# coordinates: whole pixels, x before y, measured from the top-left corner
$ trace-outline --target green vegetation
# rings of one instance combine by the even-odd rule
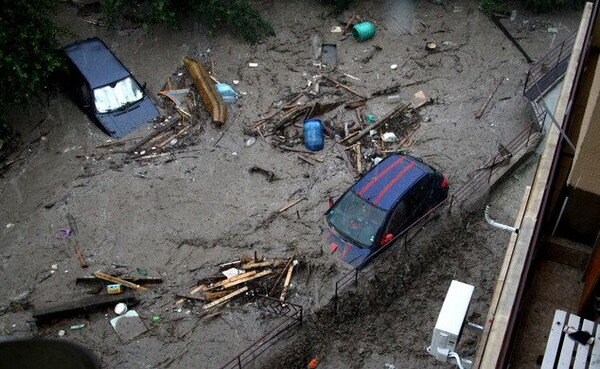
[[[524,3],[526,7],[537,12],[544,12],[562,9],[569,8],[578,8],[582,6],[585,2],[585,0],[525,0]]]
[[[274,35],[273,29],[250,4],[249,0],[137,0],[133,1],[123,0],[106,0],[103,4],[103,10],[109,21],[109,25],[113,26],[123,17],[148,26],[159,23],[166,23],[177,25],[177,16],[191,14],[197,16],[206,24],[209,34],[213,34],[217,31],[227,27],[246,41],[252,43],[256,43],[269,36]]]
[[[31,98],[41,96],[40,92],[45,91],[52,74],[61,67],[62,63],[59,45],[56,40],[56,36],[59,30],[50,19],[50,14],[55,8],[55,0],[0,0],[1,7],[0,14],[0,87],[0,138],[8,137],[10,129],[5,117],[7,112],[11,109],[18,109],[22,106],[28,104]]]

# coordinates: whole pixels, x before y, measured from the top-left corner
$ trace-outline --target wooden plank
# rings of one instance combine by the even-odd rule
[[[239,295],[247,291],[248,291],[248,287],[242,287],[236,291],[221,298],[203,306],[203,309],[206,310],[226,302]]]
[[[590,368],[600,368],[600,346],[599,342],[600,338],[600,327],[596,326],[595,338],[594,343],[592,347],[592,352],[590,358]]]
[[[91,296],[61,304],[45,308],[37,309],[33,312],[33,316],[38,322],[42,322],[60,318],[65,318],[76,314],[85,313],[108,306],[112,306],[120,302],[136,302],[137,299],[133,291],[128,291],[117,295],[107,295]]]
[[[572,362],[575,346],[575,341],[563,333],[563,342],[561,352],[559,358],[558,364],[558,368],[562,368],[569,369],[571,366],[571,360]],[[580,317],[571,313],[568,317],[568,322],[567,326],[572,327],[571,331],[575,330],[579,330],[580,322]]]
[[[363,100],[366,100],[366,98],[360,94],[349,87],[327,76],[323,75],[322,77],[327,80],[333,83],[334,83],[335,87],[337,87],[341,88],[354,95]]]
[[[248,271],[250,272],[243,273],[224,280],[216,283],[208,287],[208,289],[213,289],[219,287],[225,286],[226,284],[230,283],[256,275],[259,272],[255,271]]]
[[[503,78],[502,77],[490,94],[481,108],[475,116],[476,119],[480,119],[484,113],[486,109],[493,97],[496,92],[502,83],[503,82]]]
[[[191,290],[189,295],[193,295],[201,291],[205,291],[207,288],[207,286],[205,285],[200,285]],[[185,300],[185,298],[182,298],[178,300],[177,299],[176,304],[182,304]]]
[[[255,263],[251,263],[243,264],[241,268],[245,270],[258,268],[271,266],[274,265],[275,261],[273,260],[271,261],[267,261]]]
[[[590,345],[577,345],[577,350],[575,358],[573,368],[584,368],[587,363],[588,356],[590,347]],[[593,335],[595,326],[594,322],[584,319],[581,329],[590,333]]]
[[[81,267],[82,268],[87,268],[88,266],[87,262],[80,247],[77,245],[75,245],[74,248],[75,254],[78,260]]]
[[[559,347],[563,333],[563,329],[567,314],[564,310],[556,310],[547,343],[541,367],[541,369],[553,369],[556,361]]]
[[[390,119],[400,114],[405,111],[408,107],[408,105],[401,103],[385,116],[378,121],[373,124],[369,125],[354,136],[352,138],[345,141],[348,145],[352,145],[361,140],[365,136],[372,130],[378,129],[381,125],[385,123]]]
[[[163,279],[159,277],[124,277],[120,279],[122,279],[132,283],[141,284],[153,284],[162,283]],[[104,281],[99,279],[94,276],[85,276],[76,278],[76,283],[86,282],[101,283]]]
[[[270,274],[272,273],[272,269],[268,269],[248,278],[244,279],[237,280],[233,282],[229,283],[223,285],[223,288],[230,288],[234,286],[254,280]]]
[[[278,208],[278,213],[281,213],[290,208],[294,206],[300,202],[307,199],[305,196],[303,196],[288,203],[279,209]]]
[[[293,271],[294,267],[294,263],[292,262],[289,266],[287,273],[286,278],[284,282],[283,289],[282,291],[279,300],[284,301],[290,284]]]
[[[94,273],[94,277],[104,280],[123,285],[127,287],[141,291],[147,291],[147,288],[120,278],[109,275],[100,271],[98,271]]]

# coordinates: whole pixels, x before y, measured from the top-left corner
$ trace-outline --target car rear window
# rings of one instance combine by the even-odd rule
[[[94,101],[96,109],[100,113],[106,113],[118,110],[123,108],[142,99],[143,97],[143,93],[140,87],[133,78],[128,77],[113,84],[94,89]]]

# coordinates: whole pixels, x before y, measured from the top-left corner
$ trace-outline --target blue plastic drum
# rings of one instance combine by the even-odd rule
[[[303,126],[304,136],[304,143],[306,148],[311,151],[318,151],[324,148],[324,138],[322,121],[318,119],[311,119],[305,121]]]

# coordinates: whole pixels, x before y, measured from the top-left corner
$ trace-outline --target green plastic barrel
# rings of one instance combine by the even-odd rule
[[[357,41],[363,41],[367,40],[371,38],[375,35],[376,30],[375,25],[370,22],[362,22],[355,25],[352,29],[352,34]]]

